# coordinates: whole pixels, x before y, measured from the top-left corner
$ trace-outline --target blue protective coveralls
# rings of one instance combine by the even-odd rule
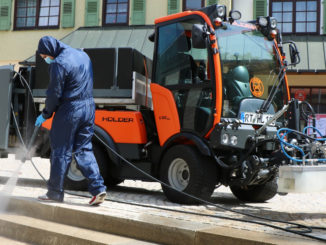
[[[93,153],[91,140],[94,132],[95,104],[93,98],[93,73],[91,61],[86,53],[81,50],[74,49],[50,36],[46,36],[40,39],[38,47],[38,53],[41,54],[49,55],[55,58],[53,63],[49,65],[50,81],[46,94],[46,98],[45,107],[42,112],[42,116],[47,119],[55,113],[50,133],[51,153],[51,163],[50,178],[48,182],[48,189],[47,196],[53,200],[63,201],[64,195],[63,185],[65,176],[72,160],[72,152],[83,175],[88,179],[89,187],[89,192],[94,196],[106,190],[102,176],[100,174],[96,160]]]

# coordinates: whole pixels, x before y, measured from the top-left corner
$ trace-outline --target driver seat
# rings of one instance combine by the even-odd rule
[[[246,67],[244,66],[237,66],[229,72],[226,84],[227,91],[227,96],[233,103],[238,105],[243,98],[253,97],[252,96],[250,89],[249,77],[249,73]]]

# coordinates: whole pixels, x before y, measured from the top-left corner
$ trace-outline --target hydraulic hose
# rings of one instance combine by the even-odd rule
[[[297,149],[302,155],[303,158],[305,154],[303,150],[299,147],[295,145],[289,143],[285,141],[284,140],[285,136],[289,133],[295,131],[287,128],[282,128],[277,131],[277,136],[279,140],[281,143],[281,148],[284,155],[290,159],[297,162],[301,162],[304,161],[300,159],[296,159],[292,157],[286,152],[284,148],[284,144],[290,147]],[[283,131],[286,131],[281,137],[279,133]]]
[[[286,145],[297,150],[301,153],[303,159],[305,157],[305,153],[304,153],[303,149],[298,146],[292,144],[284,140],[285,136],[289,134],[290,133],[296,133],[305,137],[311,139],[318,141],[326,141],[326,138],[319,139],[310,137],[310,136],[304,134],[305,132],[308,128],[312,128],[318,132],[321,135],[320,131],[317,128],[310,126],[304,128],[303,133],[287,128],[282,128],[277,131],[277,136],[281,144],[281,148],[284,155],[291,160],[297,162],[302,163],[303,161],[302,159],[298,159],[291,156],[287,153],[284,147],[284,145]],[[317,161],[322,162],[326,161],[325,157],[324,159],[316,159]],[[283,131],[285,131],[281,137],[280,132]]]
[[[303,133],[306,133],[307,129],[311,128],[312,129],[316,131],[321,137],[324,137],[324,135],[322,135],[322,134],[316,127],[312,126],[307,126],[303,129]],[[326,138],[315,138],[315,140],[320,141],[326,141]]]

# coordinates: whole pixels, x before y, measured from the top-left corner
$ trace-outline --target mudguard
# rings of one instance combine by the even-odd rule
[[[200,152],[202,154],[206,156],[211,156],[211,151],[206,140],[192,133],[188,132],[182,132],[180,133],[175,135],[171,137],[171,138],[167,140],[163,147],[163,152],[172,145],[176,143],[180,143],[187,144],[187,142],[193,142],[194,144]]]
[[[98,142],[101,144],[108,154],[113,163],[118,166],[120,163],[120,158],[104,145],[103,144],[97,137],[98,137],[106,144],[115,151],[117,152],[117,149],[115,143],[112,138],[106,131],[99,127],[100,126],[95,125],[94,127],[94,131],[93,142],[94,140]]]
[[[160,161],[161,161],[164,154],[171,146],[179,144],[191,144],[195,146],[203,156],[211,156],[212,154],[207,142],[205,142],[206,140],[190,132],[182,132],[177,134],[176,134],[171,137],[166,141],[161,150],[156,152],[155,158],[154,162],[156,163],[154,166],[154,172],[157,173],[159,172]]]

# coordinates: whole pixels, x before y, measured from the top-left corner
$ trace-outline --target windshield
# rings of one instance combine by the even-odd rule
[[[221,28],[216,30],[216,34],[218,42],[223,75],[223,117],[239,117],[242,112],[256,112],[260,107],[263,101],[267,99],[271,91],[274,84],[276,86],[282,76],[276,48],[273,41],[269,41],[260,31],[256,30],[256,26],[246,23],[236,22],[232,24],[226,24],[226,28]],[[282,108],[287,101],[287,92],[284,82],[278,90],[267,113],[274,113]],[[250,108],[242,105],[250,100]]]

